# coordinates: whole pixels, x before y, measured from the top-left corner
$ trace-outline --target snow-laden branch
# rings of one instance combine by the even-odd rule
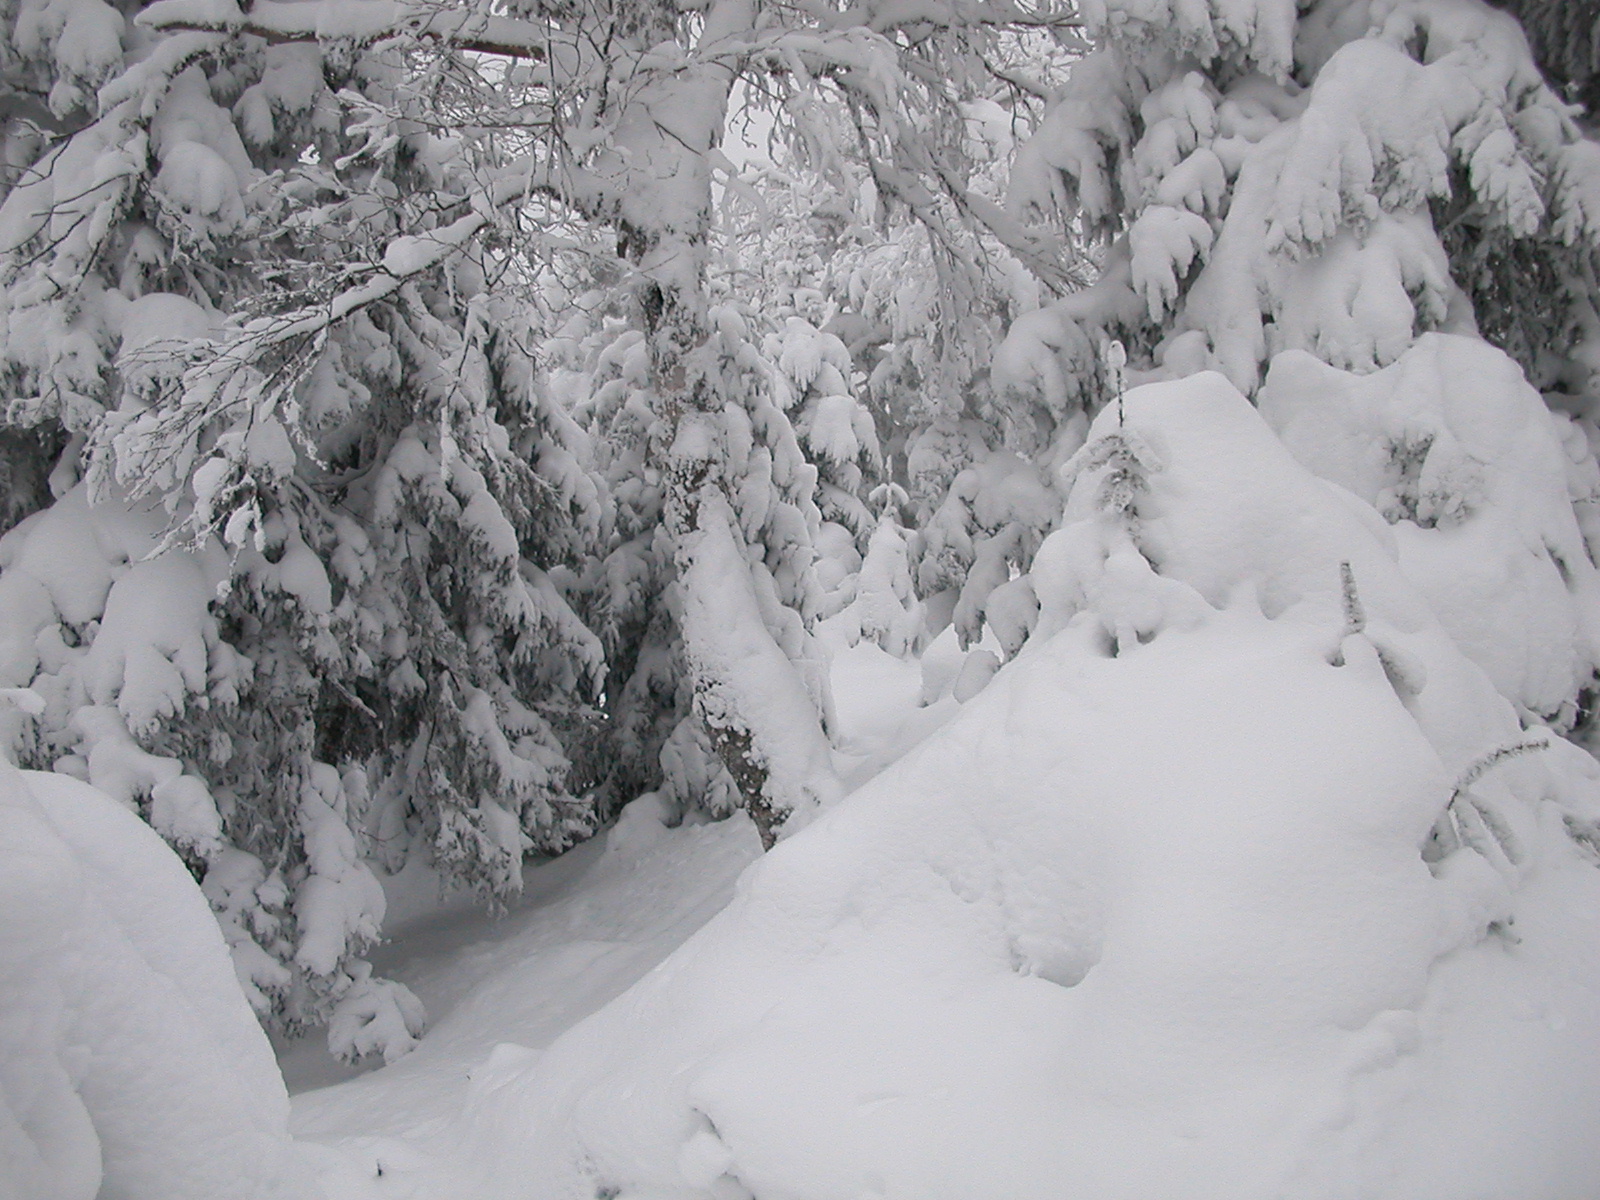
[[[540,191],[563,194],[568,190],[554,185],[551,172],[538,166],[514,165],[471,200],[471,211],[449,224],[422,233],[399,236],[387,244],[379,266],[364,269],[364,277],[326,301],[273,315],[258,317],[244,324],[230,341],[200,369],[206,373],[229,372],[261,357],[265,352],[290,341],[322,333],[357,312],[396,293],[404,285],[436,267],[459,252],[494,221],[500,211]]]
[[[476,210],[450,224],[423,234],[398,237],[386,247],[381,265],[363,282],[341,293],[325,304],[306,308],[285,316],[256,318],[244,327],[242,341],[258,351],[291,339],[325,329],[361,309],[394,293],[406,282],[432,268],[457,251],[492,221],[491,213]]]
[[[490,15],[473,7],[455,8],[413,0],[322,0],[312,3],[289,0],[258,0],[245,11],[233,0],[159,0],[136,18],[146,28],[165,32],[192,31],[256,36],[273,43],[286,43],[343,40],[367,45],[397,36],[409,36],[461,49],[522,59],[543,60],[550,35],[548,27],[512,18]]]
[[[465,50],[521,59],[543,60],[549,51],[551,26],[470,9],[454,9],[423,0],[258,0],[243,10],[234,0],[159,0],[136,18],[146,28],[166,32],[190,31],[256,36],[274,44],[339,40],[370,44],[393,37],[408,36]],[[1070,7],[1051,4],[1028,5],[995,0],[974,4],[954,4],[941,0],[900,0],[841,8],[803,0],[791,7],[824,32],[862,30],[887,35],[910,29],[1036,29],[1065,30],[1082,25]]]
[[[877,0],[873,3],[850,5],[841,9],[813,0],[799,0],[791,6],[824,28],[833,29],[865,28],[881,34],[920,28],[958,29],[1077,28],[1083,24],[1071,6],[1049,4],[1024,4],[995,0],[973,4],[954,3],[949,0]]]

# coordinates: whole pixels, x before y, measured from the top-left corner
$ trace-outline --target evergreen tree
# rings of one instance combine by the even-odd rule
[[[421,850],[448,879],[502,898],[518,889],[525,849],[560,850],[597,827],[582,761],[598,738],[603,649],[567,600],[576,565],[600,543],[608,513],[582,431],[537,389],[514,266],[440,198],[471,192],[470,166],[420,109],[413,65],[395,53],[204,32],[162,35],[95,0],[14,10],[8,83],[43,92],[62,127],[52,138],[14,132],[18,180],[1,206],[9,436],[63,455],[48,480],[60,499],[11,531],[0,550],[5,682],[45,698],[37,720],[13,713],[8,743],[26,762],[82,775],[138,807],[202,874],[257,1009],[295,1026],[335,1013],[335,1050],[401,1052],[420,1028],[416,1002],[354,958],[379,932],[385,903],[367,857],[395,868]],[[363,302],[334,313],[353,285]]]
[[[755,77],[792,101],[789,112],[830,114],[803,124],[825,153],[848,131],[875,184],[936,231],[949,228],[944,206],[964,221],[983,219],[1017,253],[1050,270],[1049,249],[964,185],[954,169],[964,86],[1004,59],[1009,32],[1059,28],[1063,13],[978,4],[956,15],[939,8],[768,10],[744,0],[721,0],[694,12],[638,4],[446,9],[359,1],[339,5],[338,30],[354,43],[405,46],[418,58],[413,94],[448,98],[450,127],[463,133],[480,183],[455,225],[424,256],[429,267],[535,196],[556,211],[550,220],[607,224],[631,284],[643,352],[647,455],[661,486],[660,516],[675,586],[667,630],[654,619],[630,621],[683,665],[698,729],[679,743],[710,749],[769,844],[780,821],[832,793],[822,682],[807,646],[813,527],[804,461],[791,461],[783,411],[748,388],[747,331],[714,312],[707,282],[714,227],[712,181],[735,80]],[[255,34],[280,42],[316,41],[327,5],[196,8],[171,0],[145,14],[151,28]],[[315,315],[301,308],[279,318],[280,329],[326,326],[371,303],[374,284],[345,289]],[[257,362],[283,341],[277,334],[237,342],[224,359]],[[416,246],[384,252],[392,280],[408,278]],[[751,484],[751,455],[773,464],[771,488]],[[952,262],[955,242],[944,237],[942,253]]]
[[[1159,0],[1102,0],[1084,9],[1097,43],[1019,158],[1012,186],[1016,212],[1082,224],[1107,240],[1104,272],[1095,286],[1017,322],[995,366],[1006,388],[1092,410],[1117,393],[1105,364],[1111,338],[1127,344],[1131,382],[1217,368],[1251,396],[1301,461],[1373,505],[1393,527],[1399,555],[1452,634],[1526,717],[1570,729],[1585,722],[1596,662],[1595,483],[1592,369],[1600,150],[1538,73],[1516,20],[1478,0],[1407,0],[1379,7],[1339,0],[1182,6]],[[1070,464],[1068,475],[1105,458],[1091,446]],[[1556,412],[1547,411],[1528,381],[1545,390]]]
[[[1600,37],[1600,6],[1592,0],[1495,0],[1497,6],[1517,16],[1527,34],[1536,60],[1548,79],[1570,99],[1581,101],[1591,118],[1600,108]]]

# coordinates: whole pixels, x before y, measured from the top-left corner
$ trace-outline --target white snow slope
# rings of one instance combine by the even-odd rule
[[[1562,742],[1471,774],[1473,759],[1530,736],[1478,666],[1462,655],[1399,566],[1393,539],[1369,506],[1309,474],[1220,375],[1202,375],[1129,393],[1124,429],[1103,413],[1087,450],[1115,435],[1126,452],[1081,457],[1065,523],[1040,552],[1041,627],[1033,643],[944,729],[748,869],[730,905],[634,987],[542,1048],[479,1045],[438,1120],[363,1132],[357,1084],[300,1098],[300,1129],[333,1146],[325,1182],[331,1196],[653,1200],[1168,1200],[1379,1197],[1401,1200],[1571,1200],[1600,1192],[1600,871],[1570,831],[1592,834],[1600,808],[1593,760]],[[1143,477],[1132,513],[1105,503],[1107,477],[1135,460]],[[1341,563],[1361,586],[1361,620],[1342,610]],[[373,1100],[395,1067],[358,1082]]]
[[[216,921],[181,861],[142,820],[101,791],[61,775],[19,771],[0,757],[0,1199],[19,1200],[258,1200],[315,1196],[315,1183],[301,1171],[286,1127],[290,1106],[265,1036],[246,1003]]]

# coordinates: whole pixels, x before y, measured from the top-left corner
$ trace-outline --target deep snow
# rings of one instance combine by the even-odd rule
[[[664,949],[712,910],[754,845],[745,823],[661,830],[648,800],[633,807],[594,867],[530,916],[492,969],[405,1064],[296,1100],[296,1130],[329,1150],[324,1180],[333,1197],[907,1199],[1346,1197],[1569,1200],[1600,1188],[1600,1148],[1589,1135],[1600,1106],[1600,873],[1569,833],[1597,815],[1594,762],[1563,742],[1466,778],[1471,761],[1524,735],[1515,712],[1432,616],[1375,513],[1297,464],[1243,397],[1216,375],[1135,390],[1090,433],[1123,449],[1077,459],[1065,523],[1040,552],[1041,635],[937,732],[745,871],[728,905],[670,955]],[[916,739],[909,666],[858,645],[835,668],[874,681],[880,703],[851,709],[862,776],[876,740]],[[534,995],[591,961],[612,971],[554,1015]],[[1485,816],[1463,845],[1441,843],[1453,795]],[[1106,504],[1108,472],[1142,472],[1136,511]],[[405,978],[448,977],[448,958]],[[1359,622],[1340,580],[1359,580]]]
[[[1455,880],[1433,878],[1415,850],[1449,789],[1436,757],[1403,719],[1375,658],[1340,669],[1324,661],[1322,631],[1241,609],[1112,661],[1069,632],[1004,674],[946,732],[750,870],[730,907],[618,1001],[544,1046],[485,1045],[515,1032],[486,1006],[445,1026],[478,1025],[470,1082],[438,1087],[437,1122],[390,1141],[379,1098],[400,1093],[402,1067],[296,1101],[299,1132],[343,1135],[335,1196],[923,1197],[1216,1196],[1562,1197],[1585,1194],[1600,1177],[1600,1152],[1586,1134],[1600,1105],[1596,937],[1600,879],[1590,864],[1559,855],[1518,894],[1515,933],[1484,936],[1484,912],[1463,916]],[[707,829],[656,835],[702,855]],[[585,943],[548,953],[547,980]],[[1289,760],[1275,749],[1286,736],[1306,750]]]
[[[80,782],[0,768],[6,1000],[4,1097],[10,1155],[32,1153],[18,1196],[116,1196],[195,1200],[219,1195],[492,1200],[1060,1200],[1277,1200],[1573,1200],[1600,1190],[1600,870],[1600,766],[1507,701],[1429,605],[1429,564],[1361,498],[1314,475],[1220,374],[1137,388],[1101,415],[1062,474],[1066,514],[1037,554],[1034,635],[1002,670],[993,645],[961,655],[948,629],[913,662],[824,626],[839,703],[833,768],[850,792],[764,855],[747,817],[667,828],[658,798],[638,799],[605,838],[529,871],[525,898],[501,920],[452,911],[413,915],[377,963],[427,1002],[436,1023],[409,1057],[346,1082],[286,1099],[204,903],[176,856],[120,802]],[[393,915],[417,912],[418,878],[391,880]],[[1452,529],[1496,511],[1491,487]]]
[[[308,1195],[312,1178],[301,1170],[287,1133],[288,1099],[263,1032],[245,1001],[218,925],[182,863],[146,824],[103,792],[62,775],[21,771],[0,760],[0,1044],[0,1196],[22,1200],[272,1200]]]

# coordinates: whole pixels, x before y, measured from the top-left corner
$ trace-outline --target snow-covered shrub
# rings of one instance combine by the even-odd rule
[[[422,1004],[409,989],[396,981],[372,978],[370,964],[358,963],[352,985],[334,1012],[329,1024],[329,1047],[336,1056],[349,1061],[358,1061],[373,1055],[381,1055],[386,1064],[412,1050],[425,1028],[425,1013]]]
[[[1005,239],[985,222],[997,216],[1016,133],[1033,125],[1035,104],[1024,94],[993,89],[993,79],[971,79],[956,65],[950,85],[905,118],[961,166],[945,171],[946,182],[960,174],[969,191],[951,198],[908,187],[909,179],[880,177],[847,157],[837,141],[854,137],[848,122],[829,125],[826,104],[794,105],[784,124],[792,142],[779,167],[764,169],[728,204],[735,216],[726,278],[736,291],[748,275],[759,280],[764,311],[786,323],[766,348],[771,359],[810,371],[812,360],[841,365],[848,351],[851,406],[842,397],[820,406],[839,452],[862,446],[868,413],[880,451],[863,455],[855,502],[844,506],[838,468],[813,431],[812,398],[802,386],[795,419],[802,446],[820,470],[819,504],[826,518],[851,528],[864,555],[872,526],[865,494],[883,480],[906,489],[912,526],[964,521],[963,500],[950,491],[964,469],[995,452],[1029,458],[1047,471],[1081,445],[1082,412],[990,385],[990,360],[1007,326],[1037,307],[1043,294],[1077,280],[1084,270],[1073,238],[1045,263],[1021,241]],[[919,591],[962,587],[969,567],[985,571],[972,555],[939,536],[909,545]],[[1059,65],[1059,50],[1040,42],[1029,46],[1029,69],[1048,79]]]
[[[845,633],[850,640],[870,640],[895,657],[905,658],[917,648],[924,631],[923,606],[916,596],[909,561],[909,531],[900,523],[899,512],[907,501],[906,493],[895,484],[882,484],[868,498],[880,507],[880,514],[857,575],[853,598],[846,611],[849,623]]]
[[[1540,77],[1515,19],[1476,0],[1402,0],[1381,6],[1332,0],[1297,6],[1260,2],[1205,9],[1130,0],[1104,0],[1085,13],[1099,42],[1019,156],[1011,185],[1014,209],[1037,219],[1081,221],[1111,241],[1101,281],[1016,323],[994,366],[1003,388],[1091,410],[1112,393],[1093,347],[1109,334],[1127,341],[1134,378],[1180,377],[1211,366],[1254,395],[1293,452],[1315,471],[1377,507],[1405,548],[1404,565],[1462,646],[1520,709],[1567,730],[1586,720],[1600,648],[1594,624],[1594,423],[1588,362],[1593,334],[1600,149]],[[1552,417],[1528,380],[1566,415]]]
[[[1005,628],[1004,640],[1009,654],[1019,646],[1032,622],[1017,605],[1025,600],[1017,576],[1024,570],[1059,510],[1060,501],[1037,466],[1008,451],[988,451],[955,476],[944,499],[923,528],[923,555],[918,570],[918,587],[924,596],[950,588],[958,589],[953,619],[964,647],[979,638],[991,603],[995,609],[994,623]]]
[[[296,1161],[287,1130],[288,1100],[269,1045],[240,994],[228,954],[205,902],[180,860],[114,798],[59,774],[25,773],[0,760],[0,1007],[0,1154],[6,1195],[23,1200],[91,1200],[98,1195],[185,1200],[297,1200],[315,1186]]]
[[[1487,672],[1502,694],[1531,717],[1569,730],[1579,718],[1578,701],[1600,663],[1600,582],[1573,502],[1594,503],[1594,459],[1580,433],[1576,463],[1568,453],[1572,422],[1551,413],[1511,359],[1477,339],[1428,333],[1386,369],[1362,376],[1337,370],[1299,351],[1276,357],[1260,394],[1261,412],[1299,462],[1375,507],[1392,527],[1402,567],[1462,649]]]
[[[1535,317],[1495,288],[1517,273],[1591,327],[1589,256],[1595,243],[1594,172],[1600,153],[1537,73],[1516,20],[1476,0],[1407,0],[1378,7],[1344,0],[1289,6],[1266,0],[1216,9],[1106,0],[1087,14],[1102,45],[1076,68],[1060,100],[1018,156],[1011,201],[1020,213],[1051,219],[1074,217],[1117,238],[1093,312],[1072,301],[1040,320],[1032,355],[1017,346],[1011,372],[1072,340],[1071,325],[1114,325],[1174,374],[1209,363],[1252,392],[1268,359],[1284,349],[1303,349],[1344,370],[1366,371],[1392,363],[1421,331],[1472,329],[1472,298],[1486,332]],[[1500,344],[1544,381],[1537,346],[1559,354],[1575,345],[1571,331],[1529,339],[1508,329]],[[1031,373],[1048,378],[1054,370],[1042,362]]]

